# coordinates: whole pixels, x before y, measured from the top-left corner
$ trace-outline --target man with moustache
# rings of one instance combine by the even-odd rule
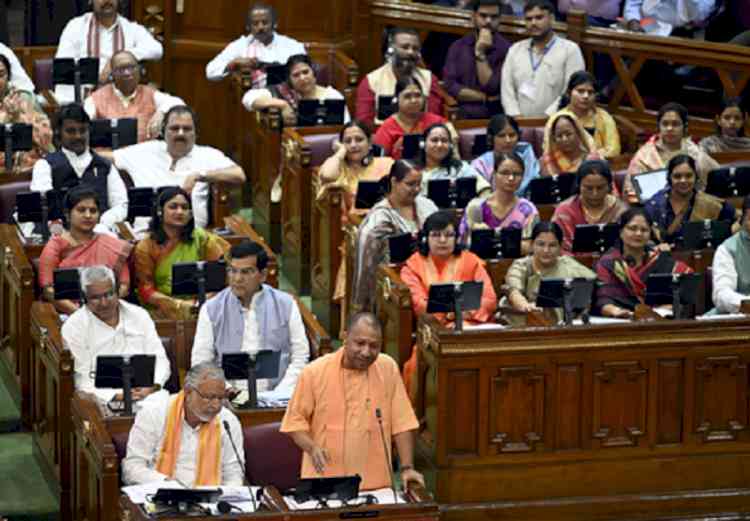
[[[95,231],[99,232],[114,231],[116,223],[123,221],[127,218],[128,206],[127,190],[120,175],[110,162],[102,156],[89,148],[90,119],[81,105],[69,104],[60,109],[55,122],[56,141],[60,143],[60,150],[49,154],[35,163],[32,172],[31,191],[46,192],[53,189],[63,191],[82,184],[88,185],[95,189],[99,199],[102,215]]]
[[[344,346],[334,353],[317,359],[303,369],[282,423],[281,432],[286,432],[304,452],[300,477],[307,478],[361,475],[360,489],[369,490],[390,487],[391,447],[394,440],[399,458],[401,479],[405,489],[412,480],[424,485],[423,476],[413,467],[414,433],[418,425],[396,363],[391,357],[381,354],[382,340],[382,327],[373,313],[357,313],[349,320]],[[384,432],[385,444],[381,438],[381,424]]]
[[[222,356],[227,353],[248,353],[255,356],[260,350],[280,351],[280,364],[278,378],[258,380],[257,389],[261,398],[266,394],[282,401],[290,398],[299,376],[309,359],[309,345],[298,305],[291,295],[266,285],[268,255],[260,244],[248,240],[233,246],[229,252],[229,264],[227,270],[229,286],[207,301],[200,309],[193,346],[191,364],[195,365],[207,361],[221,363]],[[232,395],[247,388],[247,380],[230,381]]]
[[[168,358],[153,321],[147,311],[138,306],[119,299],[114,272],[108,266],[90,266],[81,271],[81,291],[85,297],[85,304],[70,315],[64,323],[61,330],[64,346],[72,352],[75,362],[75,388],[93,394],[103,403],[123,400],[122,389],[95,388],[94,377],[97,357],[107,355],[121,356],[128,355],[156,355],[154,387],[134,388],[132,392],[133,401],[139,401],[156,392],[167,382],[171,373]]]
[[[475,30],[452,44],[448,52],[443,72],[444,85],[449,94],[459,101],[459,118],[488,118],[501,110],[499,102],[500,96],[500,74],[503,61],[511,45],[498,32],[501,10],[499,0],[474,0],[472,7]]]
[[[585,70],[585,65],[580,48],[576,43],[555,34],[552,28],[554,17],[554,6],[547,0],[531,0],[525,5],[524,16],[527,29],[531,37],[514,43],[509,50],[502,68],[501,93],[502,104],[507,115],[516,116],[544,116],[548,107],[559,104],[559,97],[563,94],[570,76],[576,71]]]
[[[276,33],[277,21],[276,11],[273,7],[264,3],[255,3],[248,11],[246,26],[246,30],[249,34],[241,37],[232,42],[206,66],[206,78],[211,81],[220,81],[232,72],[238,70],[250,69],[253,89],[266,87],[266,75],[263,68],[264,64],[286,64],[290,56],[307,53],[303,44],[289,37]]]
[[[150,86],[140,84],[141,75],[140,66],[135,56],[129,51],[120,51],[111,58],[111,67],[113,82],[96,90],[84,102],[84,108],[92,119],[109,119],[132,118],[137,119],[138,143],[158,137],[165,113],[172,107],[185,104],[180,98],[169,95],[159,91]]]
[[[396,85],[398,78],[412,76],[417,79],[423,93],[429,93],[426,111],[441,115],[442,105],[442,100],[438,91],[438,80],[429,70],[419,67],[421,47],[419,35],[414,29],[402,28],[393,28],[389,34],[387,56],[387,61],[384,65],[368,74],[360,83],[357,89],[356,100],[356,118],[363,121],[371,126],[383,124],[378,117],[378,96],[394,96]]]
[[[104,84],[109,81],[111,70],[110,60],[114,54],[122,50],[129,50],[138,61],[149,60],[161,60],[163,53],[163,47],[145,27],[118,14],[119,0],[91,0],[92,11],[69,21],[61,35],[55,58],[71,58],[78,59],[86,57],[99,58],[99,83]],[[55,96],[59,104],[71,103],[75,98],[74,87],[70,85],[56,85]]]
[[[114,164],[118,169],[127,171],[132,179],[135,187],[150,187],[155,188],[178,185],[191,194],[195,223],[199,227],[205,227],[208,223],[208,199],[210,195],[209,183],[218,182],[237,186],[246,180],[243,169],[219,150],[212,147],[197,145],[198,123],[196,113],[187,105],[178,105],[170,109],[165,116],[162,129],[164,140],[152,140],[119,149],[112,152]]]
[[[225,393],[225,380],[223,371],[212,363],[206,362],[194,366],[187,372],[183,390],[175,395],[162,395],[146,404],[137,414],[128,438],[127,455],[123,462],[123,480],[127,485],[169,480],[173,480],[188,487],[209,486],[238,486],[243,484],[244,467],[235,454],[234,445],[240,458],[244,458],[244,446],[242,429],[239,421],[233,413],[223,406]]]

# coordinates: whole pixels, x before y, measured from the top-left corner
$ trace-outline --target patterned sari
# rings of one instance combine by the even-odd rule
[[[524,240],[530,238],[532,229],[539,219],[539,212],[532,202],[524,198],[517,198],[516,204],[503,216],[496,216],[489,203],[490,198],[479,197],[472,200],[468,205],[459,226],[459,234],[462,244],[470,245],[471,239],[471,231],[475,229],[494,229],[517,228],[522,229],[522,236]]]
[[[171,296],[172,288],[172,266],[178,262],[214,261],[221,259],[231,246],[224,239],[201,228],[194,228],[192,242],[168,241],[162,245],[150,238],[144,239],[137,244],[135,251],[135,263],[139,297],[143,305],[154,315],[165,318],[180,319],[189,318],[190,310],[184,300],[192,301],[191,297],[163,299],[151,304],[155,293]]]
[[[15,89],[12,85],[0,99],[0,124],[15,123],[20,123],[32,125],[33,141],[31,150],[24,152],[16,152],[13,157],[13,161],[11,173],[15,174],[31,170],[35,162],[54,149],[52,145],[52,131],[49,119],[46,115],[35,108],[33,99],[29,93]],[[4,159],[0,164],[4,172]]]
[[[572,254],[572,249],[575,227],[580,225],[595,224],[604,224],[615,223],[621,214],[627,209],[627,205],[616,196],[609,194],[606,198],[604,203],[605,209],[598,220],[591,219],[587,214],[578,195],[573,196],[558,204],[555,210],[551,220],[559,225],[563,232],[562,252],[565,254]]]
[[[643,262],[640,266],[633,266],[629,265],[619,248],[613,248],[599,260],[595,268],[598,278],[602,285],[597,291],[597,298],[595,308],[597,313],[601,313],[602,308],[609,303],[628,310],[634,310],[637,304],[644,303],[647,277],[652,274],[687,273],[692,271],[690,267],[680,261],[675,261],[671,254],[655,250],[647,252]]]
[[[590,159],[600,159],[594,140],[581,124],[577,117],[570,111],[563,109],[549,118],[545,127],[543,150],[544,154],[541,159],[541,176],[548,176],[575,173],[583,162]],[[579,154],[573,158],[566,156],[557,146],[552,136],[552,131],[556,122],[563,116],[569,116],[573,121],[581,148]]]

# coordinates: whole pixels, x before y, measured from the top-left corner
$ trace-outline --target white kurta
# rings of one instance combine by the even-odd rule
[[[121,300],[119,323],[113,328],[99,319],[85,306],[74,312],[63,324],[61,331],[64,344],[73,354],[75,366],[75,381],[76,389],[95,394],[103,402],[108,402],[123,389],[97,389],[94,385],[94,375],[97,357],[105,355],[121,356],[126,355],[156,355],[154,382],[163,386],[171,374],[169,362],[163,345],[158,335],[153,321],[147,311],[140,307]]]
[[[165,395],[160,399],[154,400],[144,406],[137,414],[128,439],[127,453],[122,466],[124,483],[130,485],[164,480],[169,478],[155,469],[158,459],[160,449],[163,444],[169,407],[177,395]],[[223,425],[224,420],[228,422],[232,439],[242,460],[244,461],[244,439],[240,422],[234,414],[226,408],[222,408],[219,414],[219,420],[221,424],[221,485],[243,485],[244,469],[236,457],[229,437]],[[174,478],[189,486],[193,486],[196,473],[199,436],[199,428],[192,429],[183,419],[181,434],[180,449],[176,462]]]
[[[721,313],[738,313],[741,305],[742,301],[750,299],[750,295],[744,295],[737,291],[738,279],[737,271],[734,259],[724,243],[717,248],[713,258],[712,269],[713,284],[712,297],[716,309]]]
[[[124,41],[124,50],[131,51],[138,61],[149,60],[160,60],[164,54],[162,44],[143,26],[118,15],[116,22],[108,30],[100,26],[99,37],[99,66],[101,72],[112,57],[113,43],[117,26],[122,27]],[[73,58],[77,59],[88,57],[88,42],[89,30],[92,13],[87,13],[69,21],[61,34],[55,58]],[[74,88],[69,85],[58,85],[55,89],[55,96],[60,104],[71,103],[75,98]]]
[[[219,81],[229,74],[227,67],[231,61],[239,58],[256,57],[260,62],[285,64],[290,57],[297,54],[307,54],[304,45],[298,41],[291,38],[274,32],[274,36],[270,44],[266,46],[259,42],[255,43],[251,51],[250,46],[255,42],[255,38],[250,35],[242,36],[228,44],[206,67],[206,78],[211,81]]]
[[[116,231],[115,224],[123,221],[127,218],[128,208],[128,198],[127,189],[118,171],[112,166],[107,176],[108,208],[100,217],[100,222],[95,231],[104,232]],[[32,172],[32,178],[30,186],[30,191],[45,192],[53,189],[52,170],[46,159],[40,159],[34,165]],[[63,147],[61,150],[68,160],[80,180],[93,158],[89,149],[79,156]]]
[[[289,327],[291,359],[284,376],[274,389],[270,389],[270,379],[258,379],[257,384],[257,392],[273,391],[274,397],[289,399],[293,392],[300,373],[309,360],[309,345],[304,326],[298,306],[295,302],[292,307],[288,323]],[[213,327],[206,306],[202,306],[199,313],[191,358],[191,366],[207,361],[218,362],[218,356],[214,343]],[[260,293],[256,293],[253,297],[249,308],[243,310],[244,314],[245,326],[243,334],[241,351],[252,355],[263,349],[259,342],[260,335],[257,317],[257,299]],[[238,389],[247,389],[247,380],[230,380],[229,384]]]
[[[162,140],[152,140],[122,148],[113,152],[115,167],[128,171],[136,187],[147,187],[158,188],[164,186],[182,186],[190,174],[199,173],[238,166],[221,151],[212,147],[195,145],[187,155],[177,161],[172,170],[173,160],[167,150],[167,143]],[[208,183],[197,182],[191,194],[195,224],[199,227],[205,227],[208,223],[208,200],[210,193]]]

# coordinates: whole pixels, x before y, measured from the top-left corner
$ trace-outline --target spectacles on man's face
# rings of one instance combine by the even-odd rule
[[[212,402],[221,402],[224,400],[225,396],[224,394],[220,395],[205,395],[200,392],[198,388],[193,388],[193,389],[202,400],[209,403]]]

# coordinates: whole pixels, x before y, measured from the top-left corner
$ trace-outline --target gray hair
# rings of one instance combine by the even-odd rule
[[[114,290],[117,291],[115,275],[111,268],[103,265],[97,265],[95,266],[87,267],[80,269],[79,273],[80,277],[80,288],[82,293],[86,296],[86,289],[89,285],[100,282],[110,281]]]
[[[225,381],[225,377],[223,369],[211,361],[207,361],[196,364],[187,371],[184,384],[184,388],[189,388],[196,389],[204,380],[215,379]]]

